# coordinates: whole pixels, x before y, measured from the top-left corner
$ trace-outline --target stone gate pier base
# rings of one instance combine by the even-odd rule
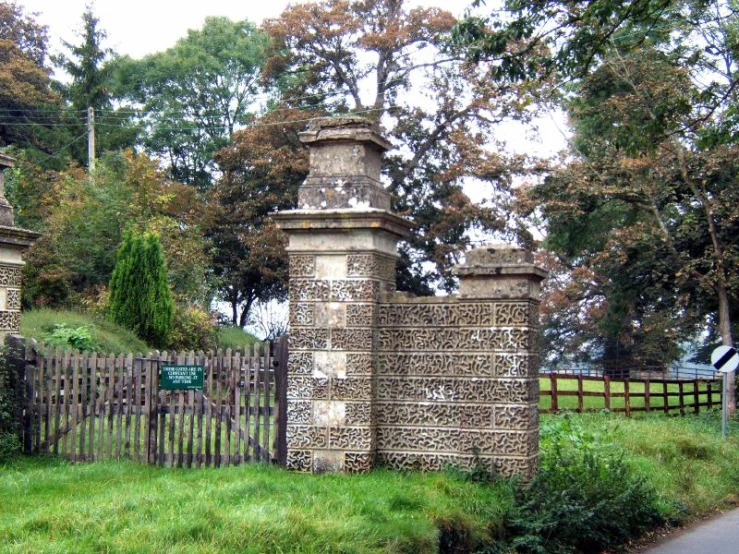
[[[481,464],[504,475],[532,475],[538,456],[538,380],[537,376],[538,290],[545,273],[533,264],[530,252],[510,247],[489,247],[468,252],[467,263],[456,270],[460,280],[460,295],[418,299],[395,291],[396,243],[411,231],[411,225],[390,211],[390,199],[380,182],[381,156],[390,146],[365,119],[347,117],[316,121],[300,138],[310,150],[310,174],[299,190],[298,209],[277,214],[278,225],[288,234],[290,322],[288,381],[287,463],[290,468],[306,471],[367,471],[379,463],[396,468],[442,469],[447,464],[465,467]]]

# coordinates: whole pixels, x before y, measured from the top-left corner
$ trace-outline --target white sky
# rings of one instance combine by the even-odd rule
[[[301,3],[287,0],[208,0],[204,1],[184,0],[97,0],[92,3],[94,13],[99,17],[101,26],[108,34],[107,46],[119,53],[138,58],[150,53],[164,50],[170,47],[190,29],[201,28],[206,16],[214,15],[225,16],[235,20],[248,19],[258,24],[264,19],[278,16],[291,3]],[[38,12],[37,21],[48,26],[53,48],[58,47],[60,38],[73,43],[77,42],[74,32],[81,28],[81,16],[90,0],[17,0],[27,13]],[[472,0],[408,0],[408,6],[420,5],[441,7],[460,17]]]

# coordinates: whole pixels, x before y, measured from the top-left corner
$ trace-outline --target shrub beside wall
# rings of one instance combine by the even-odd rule
[[[14,409],[15,403],[15,394],[9,366],[7,361],[5,348],[0,348],[0,463],[5,462],[20,452],[20,444],[17,433],[18,429],[18,423],[15,419]]]

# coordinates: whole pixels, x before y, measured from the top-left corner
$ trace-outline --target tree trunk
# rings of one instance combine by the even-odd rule
[[[235,327],[238,323],[238,304],[236,301],[232,300],[230,302],[232,309],[232,323]]]
[[[252,306],[254,301],[254,297],[250,295],[243,310],[242,309],[241,315],[239,319],[239,325],[242,329],[247,325],[248,321],[248,317]]]

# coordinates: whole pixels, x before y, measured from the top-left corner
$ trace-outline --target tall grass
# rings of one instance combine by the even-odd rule
[[[305,475],[259,464],[216,470],[165,470],[127,462],[72,465],[53,459],[23,460],[0,471],[0,552],[12,553],[100,552],[121,553],[167,552],[172,553],[260,553],[283,552],[308,553],[411,553],[437,552],[441,533],[453,529],[471,545],[481,540],[488,542],[510,504],[511,490],[507,484],[485,485],[463,480],[451,474],[407,474],[378,471],[362,476],[330,475]]]

